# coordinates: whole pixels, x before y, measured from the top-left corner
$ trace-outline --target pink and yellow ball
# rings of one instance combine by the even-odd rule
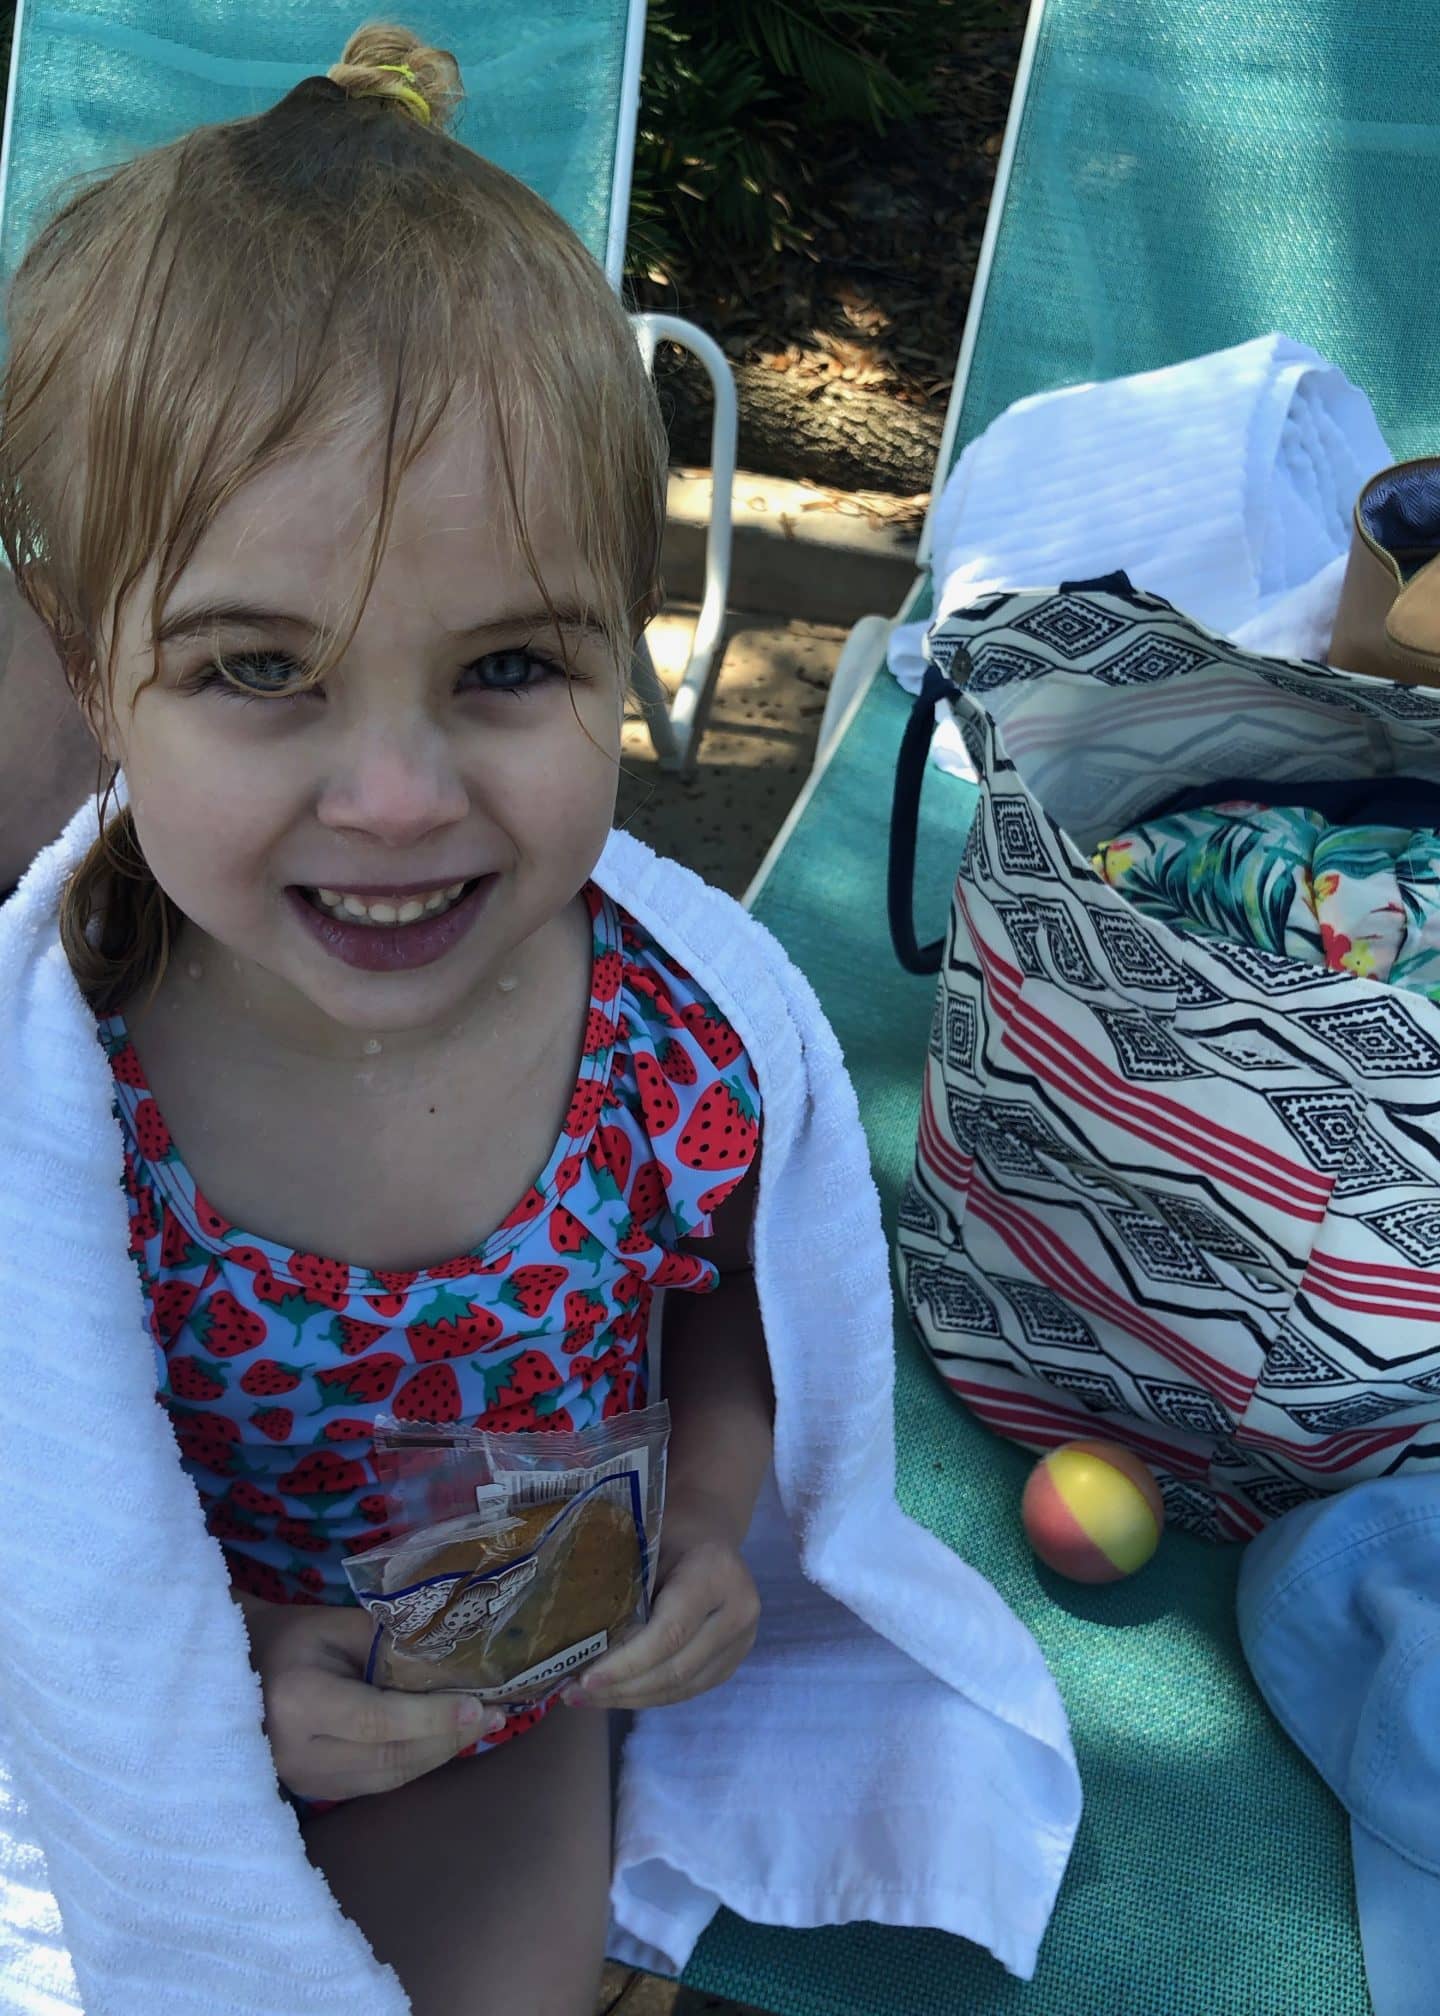
[[[1105,1583],[1132,1575],[1150,1559],[1158,1545],[1164,1521],[1163,1501],[1154,1477],[1143,1461],[1121,1446],[1107,1441],[1074,1441],[1050,1452],[1035,1466],[1026,1483],[1020,1512],[1028,1543],[1040,1560],[1062,1576],[1081,1583]]]

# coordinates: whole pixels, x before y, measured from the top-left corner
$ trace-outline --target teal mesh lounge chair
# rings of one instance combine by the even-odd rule
[[[457,56],[469,92],[457,129],[460,138],[531,185],[570,222],[618,288],[622,275],[645,16],[644,0],[532,0],[522,9],[488,0],[419,0],[377,12],[347,0],[18,0],[0,166],[0,281],[11,277],[57,184],[118,163],[195,125],[259,112],[302,78],[333,65],[352,29],[368,18],[398,18]],[[643,645],[634,671],[637,693],[663,766],[676,769],[692,761],[706,700],[718,667],[730,565],[730,499],[735,452],[735,396],[729,365],[711,338],[677,317],[637,316],[637,337],[648,360],[658,339],[680,342],[700,356],[715,390],[714,494],[724,505],[710,527],[704,598],[686,670],[669,702]]]
[[[1440,44],[1427,0],[1035,0],[935,488],[963,447],[1017,396],[1166,364],[1279,329],[1314,345],[1368,391],[1397,455],[1440,447],[1440,363],[1433,352],[1430,233],[1440,209]],[[790,2016],[1368,2016],[1344,1812],[1272,1722],[1242,1662],[1232,1615],[1238,1553],[1173,1534],[1135,1583],[1092,1593],[1066,1587],[1036,1568],[1018,1536],[1017,1503],[1030,1458],[984,1431],[942,1387],[902,1317],[897,1322],[897,1435],[902,1503],[990,1578],[1035,1633],[1068,1704],[1088,1804],[1034,1981],[1019,1985],[971,1947],[936,1934],[861,1926],[801,1935],[718,1919],[692,1958],[688,1981]],[[909,700],[883,671],[884,619],[859,627],[818,770],[750,893],[754,911],[782,940],[817,988],[855,1076],[890,1225],[912,1157],[934,982],[900,972],[885,927],[888,788]],[[921,942],[939,935],[974,795],[969,785],[932,771],[926,785],[916,886]],[[929,609],[924,567],[902,616]]]

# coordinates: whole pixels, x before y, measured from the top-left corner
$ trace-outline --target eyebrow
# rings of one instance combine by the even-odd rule
[[[304,617],[233,602],[209,602],[169,613],[154,632],[154,644],[160,645],[226,628],[268,629],[286,627],[314,632],[317,626]],[[561,629],[581,634],[604,635],[603,626],[577,606],[559,605],[553,611],[543,606],[506,613],[475,624],[445,631],[446,636],[467,638],[518,630],[552,628],[558,622]]]

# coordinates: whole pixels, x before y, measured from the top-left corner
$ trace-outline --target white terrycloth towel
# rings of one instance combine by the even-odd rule
[[[330,2016],[336,2010],[400,2016],[407,1999],[305,1858],[296,1816],[277,1790],[241,1618],[155,1391],[155,1356],[128,1247],[119,1137],[106,1062],[56,937],[59,888],[95,828],[88,808],[38,861],[0,917],[0,1498],[0,2009],[37,2016]],[[1063,1710],[1035,1643],[989,1585],[900,1512],[894,1498],[890,1265],[852,1088],[814,996],[771,937],[725,896],[617,834],[597,878],[695,972],[743,1037],[760,1075],[766,1134],[754,1253],[777,1394],[775,1481],[748,1543],[768,1607],[758,1650],[723,1690],[637,1719],[622,1772],[611,1950],[678,1971],[719,1904],[771,1923],[807,1927],[859,1918],[942,1928],[982,1943],[1019,1977],[1030,1976],[1079,1821],[1080,1789]]]
[[[935,509],[931,559],[938,621],[992,589],[1038,587],[1123,571],[1141,588],[1160,595],[1211,629],[1228,637],[1322,575],[1348,552],[1354,503],[1361,486],[1392,459],[1367,397],[1313,349],[1275,333],[1229,349],[1151,372],[1037,395],[1015,403],[962,452]],[[928,621],[898,627],[889,645],[889,668],[907,690],[919,691]],[[936,761],[958,774],[974,775],[954,727],[937,737]]]

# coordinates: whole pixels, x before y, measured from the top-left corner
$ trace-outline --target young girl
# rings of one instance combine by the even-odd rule
[[[453,60],[401,29],[371,26],[264,116],[193,132],[80,192],[41,232],[13,283],[0,462],[0,533],[20,591],[46,623],[111,773],[99,840],[65,890],[59,935],[111,1063],[131,1233],[157,1353],[158,1391],[246,1619],[278,1780],[300,1809],[309,1856],[422,2012],[590,2012],[603,1956],[610,1842],[607,1712],[682,1700],[725,1681],[752,1645],[758,1597],[738,1553],[769,1456],[771,1392],[748,1251],[760,1142],[759,1082],[739,1038],[683,968],[591,881],[614,811],[627,662],[656,601],[665,440],[625,316],[579,241],[534,194],[445,135],[461,89]],[[669,1288],[664,1377],[674,1425],[657,1599],[650,1624],[558,1698],[511,1718],[364,1684],[370,1629],[340,1565],[382,1526],[372,1429],[379,1412],[546,1432],[646,1405],[649,1321],[657,1289]]]

